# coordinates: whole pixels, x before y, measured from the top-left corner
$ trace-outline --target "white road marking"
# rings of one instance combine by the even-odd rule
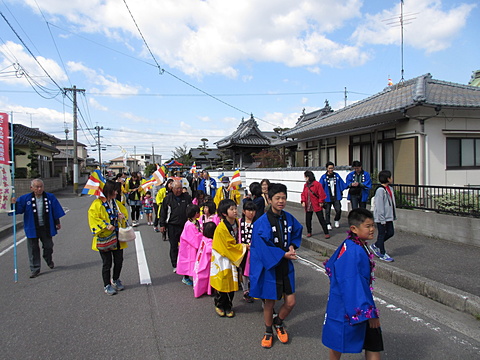
[[[2,256],[15,247],[14,246],[12,243],[12,245],[0,252],[0,256]],[[23,242],[28,238],[26,237],[25,237],[20,240],[18,240],[16,244],[17,244],[17,246]]]
[[[149,285],[152,283],[146,258],[141,235],[140,231],[135,231],[136,236],[135,243],[137,258],[139,274],[141,284],[145,284]]]

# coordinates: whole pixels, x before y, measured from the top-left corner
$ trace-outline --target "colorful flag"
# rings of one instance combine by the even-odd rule
[[[82,194],[89,195],[95,195],[99,197],[105,197],[102,191],[106,181],[102,174],[101,175],[101,171],[97,169],[92,172],[83,190],[82,189]]]
[[[194,161],[190,170],[190,174],[191,172],[192,174],[196,172],[196,164]]]
[[[241,188],[242,183],[241,179],[240,170],[236,170],[233,175],[231,179],[230,178],[229,190],[237,190]]]
[[[161,185],[165,180],[166,176],[166,170],[165,166],[159,166],[157,163],[157,169],[152,175],[156,182],[155,184],[157,185]]]
[[[218,175],[217,179],[221,182],[222,180],[225,176],[225,174],[224,173],[220,173],[222,174]]]
[[[140,185],[144,191],[146,191],[154,185],[155,185],[157,181],[156,178],[153,177],[153,175],[147,179],[143,179],[141,185]]]
[[[388,82],[388,86],[392,86],[393,84],[393,83],[390,77],[389,76]]]

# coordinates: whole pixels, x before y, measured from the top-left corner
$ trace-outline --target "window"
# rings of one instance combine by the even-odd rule
[[[328,161],[330,161],[336,164],[336,137],[331,137],[333,138],[329,138],[320,140],[320,149],[319,160],[320,166],[324,166]]]
[[[480,138],[446,138],[446,165],[447,169],[470,168],[480,168]]]

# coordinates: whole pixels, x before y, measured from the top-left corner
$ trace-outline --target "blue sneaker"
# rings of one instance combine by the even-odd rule
[[[370,250],[374,253],[373,254],[379,258],[382,258],[383,255],[381,254],[380,249],[374,244],[370,244],[372,245],[369,245]]]
[[[125,289],[125,287],[120,280],[120,279],[115,280],[117,281],[113,280],[112,279],[112,283],[111,281],[113,288],[117,291],[121,291]]]
[[[392,262],[395,260],[386,253],[380,257],[380,261],[381,260],[388,262]]]
[[[182,281],[182,283],[190,286],[193,286],[193,281],[189,278],[183,278]]]
[[[113,295],[117,294],[117,292],[113,287],[113,286],[109,284],[110,285],[105,286],[104,291],[107,295]]]

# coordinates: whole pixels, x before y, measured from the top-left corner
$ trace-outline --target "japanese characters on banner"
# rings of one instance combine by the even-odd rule
[[[5,213],[10,211],[11,187],[11,179],[9,151],[9,129],[8,114],[4,113],[0,113],[0,213]]]

